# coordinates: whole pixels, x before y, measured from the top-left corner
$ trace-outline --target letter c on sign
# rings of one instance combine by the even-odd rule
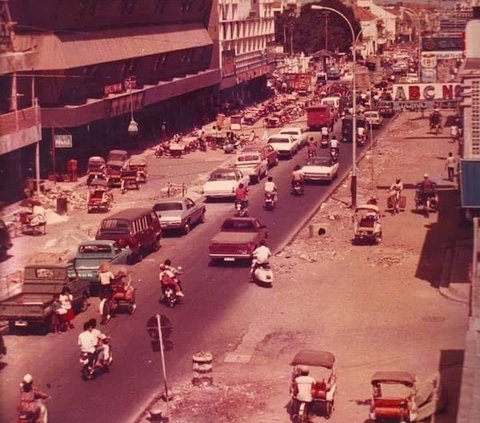
[[[435,87],[431,85],[427,85],[424,89],[423,91],[423,95],[426,100],[431,100],[435,98]]]

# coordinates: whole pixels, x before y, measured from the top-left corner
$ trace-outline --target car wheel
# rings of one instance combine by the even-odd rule
[[[152,246],[152,250],[154,251],[158,251],[160,248],[160,239],[158,236]]]
[[[190,226],[190,222],[188,221],[186,221],[183,227],[183,234],[186,235],[190,232],[191,227]]]
[[[207,212],[203,211],[200,217],[199,221],[200,223],[204,223],[206,220],[206,213]]]

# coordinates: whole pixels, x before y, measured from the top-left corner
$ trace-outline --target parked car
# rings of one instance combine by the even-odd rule
[[[364,116],[368,124],[372,126],[374,128],[379,128],[383,125],[384,119],[382,115],[381,115],[379,111],[364,111]]]
[[[194,224],[205,222],[205,218],[206,208],[204,204],[199,204],[188,197],[183,198],[173,198],[163,199],[156,203],[153,208],[159,219],[163,231],[170,230],[181,229],[184,234],[188,234]]]
[[[130,208],[119,212],[109,217],[102,220],[96,234],[95,240],[114,240],[120,248],[124,248],[129,247],[131,251],[129,258],[129,262],[140,261],[145,253],[149,251],[157,251],[160,247],[160,243],[162,232],[160,222],[157,216],[153,210],[148,208]]]
[[[277,152],[280,157],[284,157],[291,158],[297,153],[299,149],[299,145],[291,135],[285,135],[277,134],[269,137],[268,142]]]
[[[307,181],[325,181],[332,182],[338,175],[339,165],[338,161],[334,162],[330,157],[321,157],[315,156],[308,159],[307,163],[302,167],[302,171],[304,175],[304,179]]]
[[[213,198],[225,198],[227,197],[234,198],[236,190],[241,182],[246,186],[249,181],[249,176],[244,174],[243,172],[237,169],[227,168],[218,168],[211,173],[208,181],[203,186],[202,192],[206,199]]]
[[[278,152],[274,149],[272,145],[265,143],[259,144],[250,144],[245,147],[242,151],[243,153],[250,152],[256,152],[260,153],[263,159],[267,160],[268,168],[272,168],[278,164]]]
[[[341,77],[341,72],[339,69],[335,68],[331,68],[327,70],[327,79],[332,80],[339,80]]]
[[[284,135],[291,135],[298,144],[299,148],[301,148],[305,146],[307,142],[307,128],[297,127],[284,127],[279,133],[279,134]]]

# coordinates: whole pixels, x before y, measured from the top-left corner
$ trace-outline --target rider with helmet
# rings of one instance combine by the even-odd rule
[[[25,374],[20,385],[21,389],[20,394],[20,402],[19,407],[20,413],[30,415],[35,422],[42,423],[47,422],[47,410],[43,400],[48,399],[49,395],[37,389],[33,385],[33,378],[31,374]]]

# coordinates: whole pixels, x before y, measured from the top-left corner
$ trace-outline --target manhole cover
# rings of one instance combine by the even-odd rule
[[[422,318],[423,321],[430,322],[441,322],[445,321],[445,318],[440,316],[426,316]]]

